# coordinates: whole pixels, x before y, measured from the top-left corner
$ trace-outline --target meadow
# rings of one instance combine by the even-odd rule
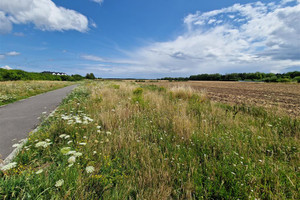
[[[63,102],[59,108],[44,121],[37,132],[30,134],[28,141],[13,162],[3,167],[0,173],[0,199],[197,199],[300,199],[299,188],[300,184],[299,177],[299,143],[300,123],[299,118],[252,105],[232,105],[210,101],[206,94],[189,86],[179,85],[166,87],[149,84],[140,84],[129,82],[95,81],[86,81],[76,88]]]
[[[57,89],[73,84],[73,83],[69,82],[55,81],[7,81],[3,82],[0,82],[0,106],[6,104],[10,103],[33,96],[38,94]]]

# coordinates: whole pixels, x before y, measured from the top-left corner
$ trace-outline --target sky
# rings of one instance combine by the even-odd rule
[[[255,1],[213,0],[207,1],[193,0],[59,0],[0,0],[0,67],[11,69],[19,69],[36,72],[49,71],[64,72],[68,74],[79,74],[94,73],[96,77],[109,78],[143,78],[186,77],[192,75],[204,73],[263,72],[281,73],[291,71],[300,70],[300,0],[277,0]]]

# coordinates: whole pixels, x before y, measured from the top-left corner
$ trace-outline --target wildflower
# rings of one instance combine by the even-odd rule
[[[68,141],[67,144],[69,144],[73,142],[74,141]]]
[[[101,129],[101,126],[97,126],[97,129]]]
[[[58,137],[63,138],[67,135],[66,134],[62,134]]]
[[[77,152],[73,154],[75,157],[79,157],[83,155],[82,154],[81,152]]]
[[[101,133],[101,131],[99,130],[97,130],[97,133]]]
[[[72,167],[73,165],[73,163],[72,163],[68,165],[68,167]]]
[[[5,165],[2,167],[1,168],[2,172],[3,171],[9,170],[16,167],[17,165],[17,163],[15,162],[11,162],[13,163],[10,163],[6,165]]]
[[[71,164],[76,162],[76,157],[75,156],[71,156],[68,160],[69,161],[67,162]]]
[[[93,151],[93,155],[94,155],[98,152],[95,151]]]
[[[64,180],[62,179],[60,180],[58,180],[55,185],[56,187],[60,187],[64,184]]]
[[[95,170],[96,169],[92,166],[87,166],[86,168],[86,172],[89,173],[93,173]]]
[[[113,133],[109,132],[106,132],[107,135],[111,135]]]
[[[236,175],[234,172],[231,172],[231,174]]]
[[[87,144],[85,143],[79,143],[79,145],[85,146]]]
[[[70,135],[67,135],[63,138],[67,139],[70,138]]]
[[[69,147],[65,147],[61,149],[61,153],[66,154],[70,151],[71,148]]]
[[[46,142],[50,142],[52,140],[48,139],[45,139]]]
[[[259,162],[264,162],[261,160],[259,160]]]
[[[51,143],[48,143],[44,141],[40,141],[42,142],[39,142],[34,146],[38,148],[39,147],[47,148]]]
[[[35,174],[39,174],[43,172],[43,169],[41,169],[36,172],[35,173]]]

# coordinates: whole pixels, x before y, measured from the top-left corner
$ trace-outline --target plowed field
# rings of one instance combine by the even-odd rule
[[[183,85],[190,86],[197,90],[204,91],[211,100],[228,103],[248,104],[262,106],[270,108],[278,108],[282,110],[290,115],[300,117],[300,84],[284,83],[265,83],[243,82],[221,82],[199,81],[190,81],[188,82],[166,82],[150,83],[153,84],[157,84],[165,86],[170,87],[178,85]]]

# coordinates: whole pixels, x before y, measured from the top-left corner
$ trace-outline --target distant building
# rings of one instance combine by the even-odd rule
[[[66,73],[60,72],[56,72],[46,71],[41,72],[43,73],[55,75],[61,75],[59,76],[64,75],[68,75]]]

